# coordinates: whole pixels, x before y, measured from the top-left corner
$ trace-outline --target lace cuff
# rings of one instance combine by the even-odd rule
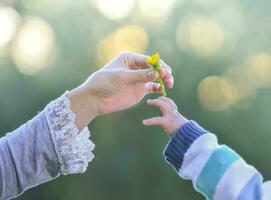
[[[96,145],[89,139],[90,133],[87,127],[78,134],[79,131],[75,125],[75,115],[70,109],[70,101],[66,98],[65,94],[50,103],[45,109],[45,114],[46,118],[54,145],[58,159],[59,160],[61,173],[65,175],[69,174],[82,173],[86,171],[88,164],[94,157],[92,151]]]

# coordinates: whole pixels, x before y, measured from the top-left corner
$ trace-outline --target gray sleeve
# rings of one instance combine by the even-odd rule
[[[51,180],[62,174],[64,175],[78,173],[83,173],[86,169],[89,163],[94,157],[91,151],[94,149],[94,145],[89,139],[89,132],[87,128],[78,134],[78,130],[74,124],[74,115],[69,108],[69,101],[64,95],[49,104],[45,109],[32,119],[14,131],[1,138],[0,139],[0,200],[9,199],[18,196],[26,190],[30,188]]]
[[[60,166],[49,131],[44,112],[42,112],[34,118],[13,132],[8,134],[0,139],[0,174],[1,180],[0,184],[1,194],[0,199],[6,199],[18,195],[26,189],[50,180],[59,175],[60,173]]]

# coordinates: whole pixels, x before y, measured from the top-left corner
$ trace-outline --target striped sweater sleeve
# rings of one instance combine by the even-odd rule
[[[262,175],[252,166],[248,165],[238,154],[227,146],[218,144],[216,136],[207,131],[201,127],[194,121],[189,121],[176,131],[165,148],[164,154],[167,162],[172,165],[180,177],[187,180],[191,180],[196,191],[200,192],[203,195],[209,200],[262,200],[271,199],[271,182],[263,183]]]

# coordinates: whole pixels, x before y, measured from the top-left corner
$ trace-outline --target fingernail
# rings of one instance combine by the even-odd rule
[[[150,80],[154,80],[155,76],[155,72],[154,71],[150,71],[148,74],[149,81]]]
[[[154,73],[154,77],[153,78],[154,80],[158,79],[159,75],[159,74],[156,70]]]

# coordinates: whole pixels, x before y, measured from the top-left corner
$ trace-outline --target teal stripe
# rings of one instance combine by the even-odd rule
[[[239,156],[232,150],[225,146],[222,146],[214,151],[209,159],[206,163],[197,179],[196,180],[196,190],[203,194],[208,199],[213,199],[213,197],[215,193],[216,187],[220,180],[231,164],[235,161],[239,159]]]

